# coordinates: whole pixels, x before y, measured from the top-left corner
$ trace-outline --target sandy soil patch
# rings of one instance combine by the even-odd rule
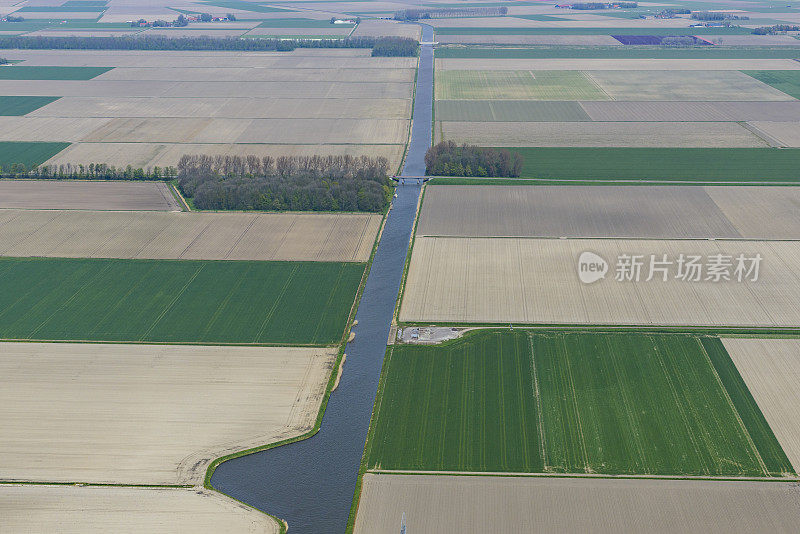
[[[695,238],[800,239],[800,188],[759,186],[745,187],[657,186],[444,186],[428,185],[426,191],[415,236],[492,237],[609,237],[673,239]]]
[[[469,323],[473,322],[559,324],[604,324],[791,327],[800,326],[800,311],[796,304],[800,299],[800,242],[792,241],[665,240],[486,238],[445,238],[425,237],[415,239],[400,315],[402,321]],[[749,259],[759,253],[762,257],[758,281],[707,281],[707,266],[711,257],[719,254],[735,257],[742,254]],[[610,266],[605,278],[589,285],[581,283],[578,277],[578,258],[585,250],[600,255]],[[685,281],[675,277],[679,255],[702,257],[702,281]],[[616,281],[617,260],[622,255],[639,256],[642,263],[640,281]],[[672,264],[666,282],[657,271],[651,280],[647,281],[651,255],[660,261],[665,253]]]
[[[261,27],[253,29],[246,34],[249,36],[293,36],[297,35],[302,36],[329,36],[332,38],[344,38],[350,35],[353,29],[349,27],[339,27],[332,26],[320,28],[277,28]]]
[[[596,533],[643,532],[668,534],[673,532],[718,533],[753,531],[792,532],[800,518],[800,494],[795,484],[763,482],[525,478],[428,475],[381,475],[367,473],[364,478],[355,529],[358,534],[390,534],[398,531],[401,517],[404,512],[409,532],[425,534],[443,532],[592,532]]]
[[[420,26],[413,24],[402,24],[389,21],[368,20],[362,22],[357,26],[352,35],[354,37],[367,37],[372,36],[376,37],[385,36],[391,36],[406,37],[419,40],[421,31]]]
[[[436,131],[437,141],[446,140],[482,146],[577,147],[719,147],[737,148],[769,146],[762,139],[737,123],[730,122],[550,122],[442,122]]]
[[[779,101],[794,100],[791,96],[737,71],[616,71],[593,71],[588,75],[614,100],[650,100],[673,101],[677,100],[696,101]]]
[[[107,258],[241,260],[280,261],[368,261],[381,220],[381,215],[348,213],[336,214],[261,213],[136,212],[2,210],[0,229],[0,255],[22,257],[100,257]]]
[[[208,464],[219,456],[305,432],[313,426],[335,358],[335,349],[84,344],[2,343],[4,387],[0,394],[4,408],[0,417],[4,430],[0,439],[0,478],[6,480],[172,484],[201,484]]]
[[[800,378],[800,339],[722,339],[724,344],[742,377],[795,470],[800,469],[800,394],[796,386]]]
[[[783,121],[755,121],[748,123],[758,131],[763,133],[779,142],[781,146],[792,147],[800,147],[800,122],[792,121],[793,122]]]
[[[246,532],[257,534],[278,534],[277,524],[267,515],[211,491],[190,489],[162,489],[114,487],[83,487],[0,485],[0,507],[3,511],[4,527],[18,533],[58,532],[66,534],[121,532],[146,532],[154,534],[166,534],[203,531],[227,534]]]
[[[162,182],[111,182],[16,180],[0,180],[0,208],[37,209],[117,210],[138,210],[181,211],[180,207],[168,185]]]
[[[79,118],[3,116],[0,119],[0,141],[53,141],[76,142],[91,132],[107,124],[110,119],[100,118]]]

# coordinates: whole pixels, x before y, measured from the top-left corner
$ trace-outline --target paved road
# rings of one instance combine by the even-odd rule
[[[331,396],[319,432],[309,439],[225,462],[218,467],[210,481],[214,487],[229,495],[287,521],[291,534],[311,534],[344,532],[352,500],[386,347],[390,325],[398,293],[421,188],[416,178],[409,178],[399,187],[371,268],[357,313],[356,339],[346,347],[347,358],[340,384]],[[431,142],[431,126],[433,79],[433,52],[431,44],[421,46],[410,147],[401,176],[416,177],[424,175],[424,155]],[[432,27],[423,26],[423,42],[432,42]]]

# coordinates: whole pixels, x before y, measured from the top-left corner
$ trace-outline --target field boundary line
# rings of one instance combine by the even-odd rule
[[[701,351],[710,367],[715,378],[724,395],[729,406],[736,418],[751,448],[760,467],[767,478],[771,474],[751,436],[749,431],[731,398],[730,395],[707,352],[704,345],[698,341],[696,342],[700,347]]]
[[[608,93],[597,81],[591,73],[590,71],[584,71],[580,71],[584,76],[586,78],[603,94],[607,97],[609,101],[615,101],[615,98]]]
[[[537,408],[537,414],[539,434],[539,445],[543,463],[543,470],[548,471],[547,459],[546,438],[544,428],[543,414],[541,400],[538,377],[538,373],[536,369],[536,361],[532,335],[529,331],[527,334],[531,353],[531,369],[532,381],[534,388],[534,396]]]
[[[749,121],[736,121],[741,127],[750,132],[767,144],[770,148],[782,148],[787,146],[778,139],[766,133],[754,125]]]

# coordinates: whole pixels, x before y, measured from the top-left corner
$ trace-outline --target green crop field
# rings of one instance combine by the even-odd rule
[[[500,121],[505,122],[540,122],[591,121],[590,117],[577,102],[561,101],[505,101],[501,100],[491,101],[463,100],[438,100],[436,104],[435,119],[443,121],[463,121],[486,122]]]
[[[492,99],[515,100],[609,100],[608,96],[585,76],[584,72],[577,71],[504,71],[458,70],[441,70],[436,73],[435,91],[437,100],[488,100]]]
[[[484,58],[511,59],[564,58],[682,59],[787,59],[800,58],[800,49],[791,47],[775,48],[766,47],[738,48],[728,48],[717,46],[699,46],[684,48],[651,47],[638,45],[629,47],[617,46],[601,46],[587,47],[575,46],[514,48],[492,47],[447,47],[437,48],[435,52],[436,58],[469,58],[480,59]]]
[[[531,333],[519,331],[481,332],[441,346],[395,346],[387,356],[366,452],[367,468],[496,472],[552,472],[613,474],[782,476],[794,470],[739,377],[733,364],[718,339],[706,341],[692,335],[648,334]],[[715,350],[713,358],[706,352],[707,344]]]
[[[203,3],[208,5],[222,8],[240,10],[261,13],[268,13],[286,11],[290,11],[289,9],[285,9],[267,6],[256,3],[243,0],[203,0]],[[238,17],[242,19],[247,17]]]
[[[37,258],[0,258],[0,339],[15,339],[226,343],[335,344],[341,337],[364,270],[364,264],[307,262],[194,261]]]
[[[0,116],[21,116],[40,108],[60,98],[61,97],[31,96],[0,96]]]
[[[583,180],[607,179],[616,180],[719,181],[798,181],[798,169],[800,165],[800,149],[750,148],[633,148],[560,147],[556,148],[507,148],[521,154],[524,159],[521,177],[528,178]]]
[[[726,28],[722,27],[706,28],[641,28],[619,27],[615,28],[595,27],[501,27],[448,27],[436,29],[436,35],[643,35],[666,36],[697,35],[743,35],[752,33],[751,29],[733,26]]]
[[[0,68],[0,80],[90,80],[112,69],[114,67],[72,67],[50,66],[32,66],[17,65],[10,67],[6,67]]]
[[[795,98],[800,98],[800,71],[743,71],[744,73],[781,91]]]
[[[7,168],[16,163],[24,165],[28,168],[41,164],[70,145],[70,143],[56,142],[0,142],[0,167]]]

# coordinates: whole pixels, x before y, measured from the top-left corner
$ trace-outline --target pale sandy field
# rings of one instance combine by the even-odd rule
[[[640,147],[741,148],[770,146],[761,138],[736,122],[516,122],[439,122],[436,129],[437,141],[447,140],[481,146],[510,147]]]
[[[368,261],[381,221],[381,215],[361,213],[315,214],[230,212],[226,213],[106,211],[12,210],[0,210],[0,255],[19,257],[94,257],[111,258],[291,261]]]
[[[490,237],[573,237],[580,238],[603,237],[675,239],[695,238],[800,239],[800,187],[745,186],[741,187],[665,186],[445,186],[427,185],[415,236]]]
[[[0,209],[14,208],[19,209],[123,210],[181,211],[181,207],[168,185],[162,182],[147,182],[57,181],[34,180],[0,180]]]
[[[265,144],[258,143],[248,144],[213,143],[205,144],[196,143],[178,144],[138,143],[94,143],[82,142],[68,147],[44,163],[52,165],[68,163],[79,164],[87,162],[103,161],[110,165],[123,166],[130,164],[135,167],[176,166],[184,154],[229,155],[249,155],[278,157],[283,156],[343,155],[378,157],[382,156],[388,159],[391,171],[399,167],[404,151],[404,145],[302,144],[303,145]]]
[[[262,27],[256,28],[247,32],[248,36],[323,36],[333,38],[344,38],[349,36],[354,29],[350,27],[332,26],[321,28],[276,28]]]
[[[56,532],[63,534],[147,533],[152,534],[173,534],[181,532],[212,532],[222,534],[278,534],[277,524],[269,516],[214,492],[189,488],[185,489],[115,487],[83,487],[34,485],[0,485],[0,511],[3,517],[2,531],[26,534],[38,534],[44,532]]]
[[[725,534],[732,532],[794,532],[800,518],[800,490],[792,483],[658,480],[568,479],[529,477],[524,478],[427,475],[388,475],[367,473],[364,478],[354,533],[360,534],[388,534],[399,532],[401,515],[405,512],[408,531],[417,534],[436,534],[444,532],[489,532],[506,534],[524,532],[586,532],[615,534],[619,532]]]
[[[405,37],[419,40],[420,36],[420,26],[413,24],[403,24],[380,20],[363,20],[356,28],[352,35],[354,37],[392,36]]]
[[[711,70],[688,71],[684,70],[660,71],[630,71],[598,70],[586,73],[614,100],[653,100],[672,101],[676,100],[697,101],[789,101],[796,99],[776,89],[739,71]]]
[[[0,363],[4,384],[0,396],[4,409],[0,414],[0,480],[142,484],[202,484],[208,464],[219,456],[301,434],[313,427],[336,354],[336,349],[312,348],[42,343],[1,343],[3,357]]]
[[[646,101],[584,101],[579,104],[593,121],[784,121],[791,120],[800,121],[800,101],[757,102],[668,102]],[[57,101],[47,107],[52,106],[61,101]]]
[[[757,130],[777,140],[781,146],[790,147],[800,147],[800,122],[774,121],[754,121],[749,124]]]
[[[383,83],[384,82],[401,82],[412,83],[416,74],[413,68],[404,68],[390,69],[365,66],[361,68],[341,69],[343,70],[318,67],[297,68],[285,67],[231,67],[227,68],[198,66],[196,67],[174,67],[169,70],[169,79],[178,82],[211,82],[218,81],[221,75],[227,78],[244,82],[278,81],[283,82],[310,82],[322,80],[326,81]],[[130,81],[144,80],[163,81],[165,72],[162,67],[129,67],[114,69],[103,74],[95,79]],[[264,97],[268,95],[252,95]]]
[[[484,59],[442,58],[436,60],[436,68],[442,70],[573,70],[602,71],[606,70],[617,71],[674,71],[777,70],[800,70],[800,63],[790,59],[622,59],[588,58],[526,59],[504,59],[500,58]]]
[[[248,98],[182,98],[160,97],[146,98],[126,97],[64,97],[28,114],[27,117],[63,117],[132,118],[187,118],[198,117],[244,119],[299,119],[303,118],[338,119],[373,119],[377,117],[385,119],[405,119],[410,116],[411,104],[409,99],[337,99],[335,107],[324,99],[269,98],[260,97]]]
[[[722,340],[734,363],[795,470],[800,469],[800,393],[797,386],[800,380],[800,339],[747,339],[729,338]]]
[[[644,325],[772,327],[798,327],[800,323],[800,242],[793,241],[559,239],[507,238],[448,238],[422,237],[415,240],[399,318],[403,321],[425,322]],[[758,281],[707,281],[693,282],[676,279],[677,266],[673,263],[668,280],[664,281],[658,273],[648,282],[648,266],[651,255],[660,261],[665,253],[669,261],[675,262],[680,254],[701,256],[704,264],[715,254],[752,257],[759,253],[762,258]],[[598,254],[609,263],[609,271],[603,279],[588,286],[580,282],[578,276],[578,258],[585,250]],[[643,256],[640,282],[615,280],[616,264],[621,255]]]

